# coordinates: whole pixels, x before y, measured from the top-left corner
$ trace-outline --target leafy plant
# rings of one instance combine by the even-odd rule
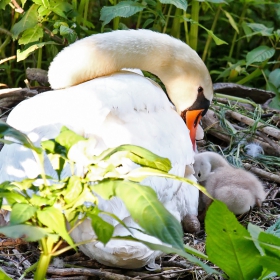
[[[6,144],[18,143],[32,149],[37,157],[38,163],[41,167],[41,175],[34,179],[26,179],[20,182],[3,182],[0,186],[0,198],[6,200],[2,207],[11,211],[10,222],[8,226],[0,228],[0,232],[11,238],[25,237],[26,241],[39,241],[41,252],[34,279],[44,279],[51,258],[79,245],[94,241],[86,240],[80,244],[74,244],[69,233],[85,219],[90,218],[92,227],[96,234],[98,240],[105,244],[113,237],[114,227],[102,219],[99,214],[109,214],[98,210],[98,199],[93,193],[97,193],[105,199],[109,199],[113,196],[117,196],[122,199],[132,217],[136,220],[146,233],[159,238],[162,242],[171,246],[150,244],[146,242],[149,247],[159,249],[167,253],[175,252],[198,264],[210,273],[216,272],[202,262],[189,254],[188,252],[194,253],[201,257],[208,258],[199,252],[184,246],[182,239],[183,232],[180,224],[164,207],[157,198],[156,192],[149,187],[137,184],[149,176],[159,176],[176,179],[196,185],[205,192],[203,188],[187,179],[181,178],[168,173],[171,167],[170,160],[158,156],[141,147],[129,145],[123,145],[116,148],[107,149],[98,156],[92,156],[89,152],[91,146],[96,144],[96,139],[86,139],[70,130],[64,127],[55,139],[42,142],[42,148],[35,147],[27,136],[9,126],[8,124],[0,122],[0,135],[11,137],[16,140],[1,140]],[[46,176],[44,170],[43,151],[46,152],[60,180]],[[118,171],[123,158],[127,158],[143,167],[141,167],[124,174]],[[73,171],[70,177],[60,178],[62,170],[68,166]],[[70,245],[62,249],[58,248],[64,239]],[[79,176],[74,172],[75,168],[79,169],[80,166],[84,171]],[[67,222],[71,226],[69,231],[66,226]],[[115,215],[109,215],[121,222]],[[158,221],[155,227],[154,220]]]
[[[247,230],[239,223],[233,213],[228,210],[224,203],[218,201],[214,201],[209,208],[207,213],[205,222],[207,235],[206,242],[206,251],[210,261],[219,266],[227,275],[231,279],[242,279],[246,280],[253,279],[266,279],[270,274],[275,276],[275,272],[280,274],[279,266],[280,252],[280,236],[278,232],[273,230],[279,225],[279,220],[274,227],[265,232],[261,228],[249,223]]]

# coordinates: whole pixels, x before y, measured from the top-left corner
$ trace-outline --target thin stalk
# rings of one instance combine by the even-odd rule
[[[254,102],[250,100],[238,97],[228,95],[219,93],[215,93],[215,97],[222,98],[227,98],[225,99],[230,100],[242,103],[249,104],[255,107],[257,107],[257,104]]]
[[[113,30],[117,30],[119,25],[120,18],[119,17],[115,17],[113,20]],[[118,3],[118,0],[114,0],[114,5],[115,7]]]
[[[156,17],[153,24],[153,29],[157,30],[157,31],[161,32],[161,25],[159,24],[158,17],[159,17],[158,13],[153,11],[153,13],[154,13]],[[162,11],[162,6],[161,2],[157,1],[157,4],[155,9],[153,10],[158,11]],[[150,8],[149,10],[151,11]]]
[[[244,78],[238,81],[237,84],[241,84],[241,85],[246,83],[261,75],[262,73],[262,72],[260,68],[255,69],[254,71]]]
[[[208,35],[206,43],[204,49],[202,57],[202,60],[205,61],[208,51],[210,44],[212,40],[212,36]],[[222,5],[221,3],[218,7],[218,8],[215,15],[214,20],[211,27],[211,30],[214,34],[214,30],[216,26],[218,18],[219,17],[222,6]]]
[[[87,19],[88,15],[89,0],[86,0],[85,3],[84,9],[83,22],[84,27],[86,24],[85,23]]]
[[[238,34],[236,30],[232,41],[230,50],[229,55],[229,60],[232,56],[233,52],[235,46],[236,40]],[[238,25],[239,26],[240,26],[244,18],[247,11],[247,6],[246,1],[243,7],[242,12],[242,13],[239,20]]]
[[[172,24],[171,35],[176,38],[179,38],[180,36],[180,28],[181,24],[180,22],[180,18],[182,14],[182,10],[178,8],[177,7],[175,13],[174,18]]]
[[[190,39],[189,44],[192,49],[197,50],[198,38],[198,24],[194,23],[192,23],[190,29]],[[199,23],[199,13],[200,5],[198,1],[196,0],[192,0],[191,18],[194,21],[198,23]]]
[[[186,17],[187,19],[186,12],[185,10],[183,16],[184,16],[184,24],[185,36],[185,40],[188,45],[189,45],[189,37],[188,24],[186,20],[185,19]]]
[[[169,21],[172,8],[172,6],[170,3],[168,11],[166,18],[165,24],[163,29],[163,33],[166,33],[166,31]]]
[[[138,15],[136,27],[136,29],[139,29],[141,23],[142,17],[142,10]]]
[[[35,66],[39,69],[41,69],[42,63],[42,49],[43,51],[42,47],[38,49],[37,64],[37,66]],[[41,37],[40,42],[42,42],[42,38]]]

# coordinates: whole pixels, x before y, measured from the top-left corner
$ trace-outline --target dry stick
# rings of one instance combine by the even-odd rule
[[[0,64],[2,64],[10,60],[15,59],[16,59],[16,56],[15,55],[1,60],[0,59]]]
[[[251,126],[255,125],[256,121],[248,117],[236,112],[229,110],[227,110],[226,114],[233,118],[250,126]],[[258,123],[257,126],[258,129],[263,132],[279,140],[280,140],[280,130],[269,126],[265,126],[264,124]]]
[[[228,143],[230,143],[231,139],[228,135],[226,135],[223,128],[221,127],[220,122],[214,111],[210,110],[208,110],[207,114],[202,118],[202,122],[205,132],[207,132],[212,135]],[[256,138],[253,138],[253,141],[261,146],[266,154],[271,155],[277,156],[280,155],[280,147],[278,144],[277,150],[276,150],[268,144],[261,141]]]
[[[254,167],[250,164],[248,163],[244,163],[244,167],[248,170],[256,174],[257,175],[262,177],[270,181],[274,181],[275,182],[280,183],[280,176],[279,176],[275,174],[270,173],[258,168]]]
[[[95,269],[83,268],[71,268],[59,269],[51,267],[49,267],[47,271],[48,274],[61,275],[59,276],[72,275],[79,275],[92,276],[96,276],[107,279],[112,280],[132,280],[133,278],[126,276],[112,273],[99,270]]]

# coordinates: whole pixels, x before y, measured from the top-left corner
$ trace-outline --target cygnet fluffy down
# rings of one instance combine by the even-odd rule
[[[212,197],[225,203],[229,209],[231,211],[235,214],[242,214],[250,210],[250,208],[256,205],[260,207],[266,196],[263,186],[259,179],[251,173],[242,169],[232,167],[221,155],[213,152],[205,152],[197,154],[196,153],[194,167],[195,175],[198,180],[207,190]],[[210,198],[203,194],[202,195],[202,203],[204,208],[208,208],[212,201]]]

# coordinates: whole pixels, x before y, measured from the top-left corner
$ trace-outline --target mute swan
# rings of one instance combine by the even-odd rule
[[[42,139],[50,139],[57,136],[62,125],[66,126],[85,137],[95,137],[98,141],[93,153],[98,154],[107,148],[125,144],[132,144],[142,146],[161,156],[169,158],[172,164],[171,173],[184,177],[185,167],[193,164],[196,129],[200,119],[206,113],[213,96],[212,82],[208,70],[195,51],[182,42],[169,36],[146,30],[122,30],[103,34],[94,35],[78,41],[62,50],[51,63],[48,75],[53,91],[46,92],[24,101],[14,108],[7,120],[9,124],[27,134],[37,146]],[[104,246],[99,242],[79,246],[84,253],[106,265],[128,268],[137,268],[147,265],[153,266],[155,258],[162,253],[153,251],[138,242],[119,240],[112,240]],[[186,216],[197,216],[198,198],[198,189],[190,185],[167,179],[151,177],[144,180],[142,184],[151,186],[157,193],[159,199],[168,210],[179,220]],[[39,172],[32,153],[19,145],[4,145],[0,158],[0,181],[10,180],[20,180],[26,177],[35,177]],[[99,205],[101,209],[115,214],[129,226],[139,228],[130,216],[123,203],[117,198],[106,201],[100,198]],[[136,73],[120,70],[124,68],[136,68],[149,71],[159,77],[166,87],[167,93],[176,108],[171,104],[162,89],[154,82]],[[72,234],[73,239],[77,242],[95,237],[89,221],[85,221]],[[107,221],[113,224],[115,228],[114,235],[125,235],[129,234],[125,228],[115,220],[106,217]],[[135,237],[152,242],[160,242],[156,239],[135,230]],[[45,164],[47,175],[56,176],[50,164],[46,158]],[[131,162],[124,162],[127,168],[135,168],[136,165]],[[190,179],[195,180],[192,171],[187,174]]]
[[[250,208],[256,205],[260,207],[265,198],[265,193],[262,184],[255,175],[249,172],[244,170],[232,167],[221,155],[213,152],[204,152],[195,155],[195,161],[194,165],[195,175],[198,180],[207,190],[213,198],[223,201],[234,214],[242,214],[250,210]],[[204,207],[207,209],[212,201],[209,197],[203,194],[202,197],[202,203],[205,203]]]

